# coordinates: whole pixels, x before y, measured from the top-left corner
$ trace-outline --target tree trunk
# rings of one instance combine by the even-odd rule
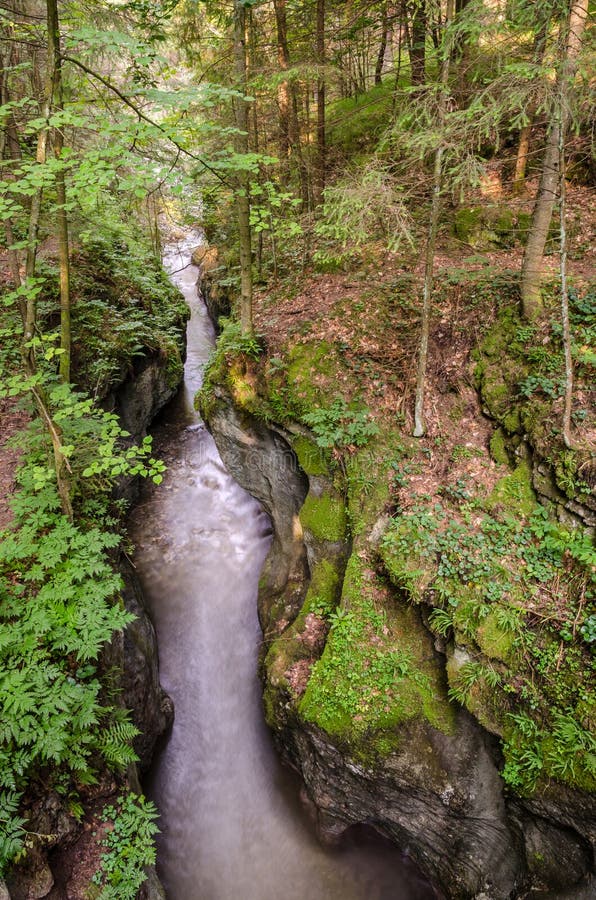
[[[290,141],[290,95],[288,81],[285,79],[279,83],[277,91],[277,98],[279,117],[279,145],[280,167],[280,179],[284,186],[288,185],[290,170],[289,163]],[[277,58],[280,71],[285,72],[289,69],[289,52],[287,39],[286,0],[274,0],[274,6],[276,19],[277,39]]]
[[[565,376],[564,407],[562,429],[563,439],[566,447],[571,448],[573,444],[571,436],[571,415],[573,388],[573,363],[571,349],[571,341],[567,279],[567,242],[566,219],[565,151],[562,129],[561,129],[559,146],[560,200],[560,281],[563,342],[565,365]],[[563,96],[559,101],[563,103]]]
[[[317,154],[314,195],[315,205],[320,205],[323,201],[323,196],[326,180],[326,142],[325,119],[325,79],[323,71],[325,60],[325,0],[317,0],[316,17],[316,54],[319,73],[317,84]]]
[[[388,23],[387,4],[385,1],[382,5],[381,14],[381,36],[379,48],[376,61],[374,81],[376,85],[381,84],[382,80],[382,76],[388,37]]]
[[[240,253],[241,288],[240,295],[240,321],[243,334],[251,334],[253,329],[252,316],[252,254],[250,216],[249,181],[248,174],[240,174],[236,200]],[[235,137],[235,151],[240,154],[247,154],[249,150],[249,126],[248,103],[244,98],[247,92],[246,33],[246,9],[241,0],[234,0],[234,53],[236,80],[236,89],[244,95],[235,99],[234,105],[237,133]]]
[[[535,115],[535,109],[533,105],[528,113],[529,122],[520,131],[513,183],[513,191],[517,196],[524,191],[525,185],[526,170],[530,147],[530,141],[533,122]],[[544,57],[546,47],[547,35],[552,12],[552,3],[548,2],[536,12],[541,17],[537,24],[537,30],[534,42],[532,57],[535,64],[540,65]]]
[[[559,179],[559,147],[562,140],[564,145],[569,117],[568,102],[561,102],[559,112],[549,130],[542,166],[542,171],[530,229],[523,259],[521,277],[521,298],[523,315],[530,320],[535,319],[543,307],[541,288],[542,260],[554,207]],[[575,73],[588,11],[588,0],[572,0],[567,24],[565,44],[562,48],[558,76],[559,85],[565,93]]]
[[[519,138],[513,182],[513,190],[514,194],[518,195],[523,193],[525,186],[526,167],[529,153],[530,139],[532,128],[532,123],[531,121],[521,129]],[[532,113],[531,119],[534,118]]]
[[[426,4],[426,0],[419,0],[419,2],[410,2],[409,7],[411,19],[411,44],[410,48],[411,82],[413,86],[425,85],[426,39],[426,29],[427,23]]]
[[[66,190],[64,169],[59,167],[56,172],[57,214],[57,226],[59,249],[60,295],[60,346],[61,352],[59,369],[62,382],[66,383],[70,382],[71,339],[70,278],[70,266],[68,220],[66,206]],[[47,0],[48,65],[52,71],[53,105],[56,110],[62,110],[63,106],[59,24],[57,0]],[[59,128],[54,128],[52,133],[55,157],[60,160],[63,148],[63,131]]]
[[[280,120],[280,136],[279,141],[282,184],[286,184],[289,179],[290,169],[290,153],[296,158],[300,186],[300,194],[306,207],[308,203],[308,178],[300,141],[300,125],[298,113],[298,100],[294,83],[284,80],[278,88],[278,100]],[[274,4],[276,19],[278,62],[281,71],[287,71],[290,66],[290,59],[287,30],[286,0],[274,0]]]
[[[415,402],[415,420],[413,436],[420,437],[425,434],[424,411],[424,399],[426,380],[426,375],[434,267],[434,257],[439,220],[441,197],[443,144],[440,142],[435,152],[433,178],[433,192],[425,253],[425,267],[423,293],[422,316]],[[451,54],[444,37],[442,44],[443,56],[440,75],[439,128],[443,128],[447,99],[447,89]],[[447,0],[446,19],[444,25],[445,33],[449,27],[453,16],[453,0]]]

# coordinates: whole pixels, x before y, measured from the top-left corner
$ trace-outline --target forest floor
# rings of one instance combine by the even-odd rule
[[[298,284],[296,276],[255,292],[255,328],[265,337],[269,356],[273,358],[288,341],[321,341],[340,347],[355,378],[345,374],[337,389],[349,395],[351,384],[358,382],[360,396],[377,416],[402,414],[407,422],[413,403],[417,347],[418,313],[424,265],[423,255],[390,253],[380,243],[370,243],[350,267],[350,271],[321,274],[306,271]],[[503,249],[479,250],[458,240],[446,227],[440,236],[435,262],[435,283],[427,394],[427,431],[436,437],[440,427],[442,399],[452,386],[468,383],[471,393],[466,402],[472,404],[474,394],[469,369],[469,353],[494,310],[488,310],[481,295],[472,305],[461,300],[475,278],[484,281],[492,275],[502,284],[517,282],[524,249],[518,244]],[[570,217],[569,282],[581,290],[595,275],[593,248],[596,244],[596,192],[584,186],[569,185],[567,198]],[[11,518],[9,503],[20,453],[12,439],[28,422],[28,416],[12,401],[3,398],[0,402],[0,531],[7,526]],[[502,202],[515,213],[530,211],[535,184],[528,183],[528,193],[522,198],[492,196],[487,199]],[[559,260],[556,252],[544,258],[545,278],[555,279]],[[0,289],[10,283],[7,253],[0,251]],[[462,419],[463,430],[479,420],[471,413]],[[471,203],[486,204],[487,196],[471,197]]]
[[[15,476],[21,455],[21,451],[13,440],[25,427],[29,420],[29,415],[19,407],[15,401],[5,398],[0,398],[0,532],[8,526],[12,517],[10,506],[10,498],[15,486]]]
[[[382,244],[369,242],[358,258],[345,265],[351,270],[322,274],[307,270],[299,283],[296,276],[255,291],[255,330],[264,337],[269,357],[275,357],[286,344],[318,341],[339,347],[356,379],[346,374],[337,389],[347,389],[357,381],[360,396],[378,415],[402,413],[406,418],[413,404],[418,346],[419,313],[424,269],[423,249],[415,258],[408,249],[404,254],[388,252]],[[428,431],[438,426],[437,405],[450,387],[472,379],[465,370],[469,365],[469,353],[495,313],[490,295],[480,286],[493,279],[501,288],[515,290],[522,264],[523,248],[519,243],[503,249],[479,250],[456,239],[446,226],[441,235],[435,256],[433,301],[428,376]],[[596,274],[593,251],[596,244],[596,192],[577,185],[568,189],[569,206],[573,211],[568,263],[569,283],[582,293]],[[560,255],[553,253],[543,258],[544,281],[556,281]],[[532,203],[527,199],[506,201],[507,208],[529,211]],[[476,297],[473,287],[475,280],[479,285]]]

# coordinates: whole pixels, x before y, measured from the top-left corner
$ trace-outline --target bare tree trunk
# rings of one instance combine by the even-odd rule
[[[411,43],[410,48],[411,84],[417,86],[425,84],[426,42],[426,29],[427,25],[426,0],[420,0],[419,4],[410,2],[409,7],[411,19]]]
[[[388,23],[387,4],[385,1],[382,5],[381,14],[381,37],[376,61],[374,81],[376,85],[382,83],[382,76],[388,37]]]
[[[541,288],[542,260],[554,207],[559,179],[559,151],[560,141],[564,143],[569,119],[568,102],[560,104],[560,113],[552,124],[548,134],[542,167],[542,171],[529,234],[523,259],[521,277],[521,298],[523,315],[532,321],[537,316],[543,307]],[[588,11],[588,0],[572,0],[568,19],[565,43],[561,50],[561,56],[558,76],[559,84],[564,84],[565,96],[569,85],[575,73]]]
[[[280,119],[280,137],[279,141],[281,170],[281,178],[283,185],[288,182],[290,171],[290,152],[296,158],[300,185],[300,194],[306,207],[308,203],[308,178],[300,141],[300,125],[298,113],[298,101],[294,83],[284,80],[278,88],[278,100]],[[290,58],[287,34],[286,0],[274,0],[274,4],[276,19],[278,62],[281,71],[288,71],[290,64]]]
[[[70,274],[70,265],[68,220],[66,206],[66,188],[64,170],[58,166],[56,174],[57,212],[57,225],[59,249],[60,291],[60,321],[61,325],[60,342],[61,355],[59,368],[61,381],[67,384],[70,380],[71,346]],[[54,108],[60,111],[63,107],[59,24],[57,4],[57,0],[47,0],[48,65],[52,74]],[[60,128],[53,128],[53,142],[55,157],[60,160],[63,148],[63,134]]]
[[[532,121],[521,129],[519,138],[513,182],[513,192],[518,195],[524,191],[525,185],[526,168],[529,152],[530,139],[532,128]]]
[[[317,63],[319,67],[319,75],[317,83],[317,150],[316,171],[314,191],[314,197],[315,205],[320,205],[323,201],[323,196],[326,180],[326,142],[325,119],[325,79],[323,71],[325,60],[325,0],[317,0],[316,17],[316,49]]]
[[[240,249],[241,290],[240,295],[240,321],[243,334],[251,334],[253,329],[252,314],[252,249],[250,219],[249,179],[248,174],[240,174],[236,202]],[[234,0],[234,53],[237,90],[244,96],[235,99],[234,105],[237,133],[235,139],[236,153],[245,154],[249,152],[249,125],[248,102],[244,99],[247,91],[246,34],[246,9],[241,0]]]
[[[12,113],[8,112],[4,128],[0,130],[0,161],[7,159],[15,160],[20,158],[20,149],[16,127]],[[7,247],[9,266],[14,285],[17,289],[21,287],[21,268],[18,250],[14,246],[16,242],[12,219],[9,217],[4,220],[4,229]],[[2,54],[0,52],[0,104],[4,106],[10,102],[10,97],[7,71]],[[20,297],[18,303],[19,310],[24,328],[26,321],[26,304],[24,298]],[[8,172],[3,170],[3,179],[13,181],[15,177],[8,168]]]
[[[434,268],[434,259],[441,201],[443,144],[440,142],[435,152],[433,178],[433,194],[426,242],[421,330],[415,402],[415,420],[413,436],[420,437],[425,434],[424,413],[424,396],[425,392],[432,291]],[[451,55],[445,37],[442,43],[443,56],[440,75],[439,128],[443,126],[447,100],[447,90]],[[444,25],[445,33],[450,26],[453,16],[453,0],[447,0],[446,19]]]
[[[532,106],[528,113],[529,123],[522,128],[520,132],[513,183],[513,194],[520,194],[524,191],[527,162],[529,155],[531,133],[536,109]],[[552,13],[552,0],[548,1],[536,11],[540,18],[535,36],[532,56],[534,64],[541,65],[546,47],[548,28]]]
[[[565,361],[565,378],[564,407],[562,429],[563,439],[566,447],[571,448],[573,444],[571,436],[571,415],[573,388],[573,363],[571,349],[571,341],[567,279],[567,247],[566,214],[565,155],[565,150],[562,130],[560,130],[559,159],[560,186],[559,190],[560,204],[560,283],[564,357]]]
[[[279,139],[280,173],[281,182],[285,187],[289,180],[290,168],[289,163],[290,141],[290,95],[288,82],[285,78],[278,84],[277,97],[279,116]],[[274,0],[274,6],[276,19],[277,39],[277,58],[280,71],[285,72],[289,69],[289,52],[287,40],[286,0]]]

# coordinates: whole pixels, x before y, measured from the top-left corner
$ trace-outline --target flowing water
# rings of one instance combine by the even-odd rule
[[[195,234],[167,247],[163,261],[191,307],[184,388],[155,431],[156,448],[169,467],[161,487],[147,489],[132,517],[131,528],[136,547],[135,562],[157,632],[162,684],[174,700],[176,713],[171,734],[158,756],[146,790],[158,805],[161,813],[157,868],[171,900],[422,900],[435,896],[417,876],[412,866],[388,843],[367,836],[349,841],[342,849],[331,851],[320,847],[301,809],[296,781],[279,765],[262,714],[256,667],[260,635],[256,609],[257,580],[270,542],[269,520],[256,501],[241,489],[226,471],[213,441],[193,409],[192,398],[201,383],[203,368],[214,341],[213,330],[204,305],[196,290],[197,269],[189,264],[191,250],[200,240]]]

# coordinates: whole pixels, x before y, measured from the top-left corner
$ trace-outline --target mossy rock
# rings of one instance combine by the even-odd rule
[[[292,447],[297,457],[299,464],[305,473],[310,476],[322,476],[329,475],[329,469],[325,457],[324,451],[315,442],[304,435],[303,434],[292,436],[291,441]]]
[[[303,342],[294,344],[290,349],[287,371],[287,382],[294,398],[300,406],[307,410],[317,405],[323,404],[325,400],[325,393],[318,384],[319,376],[335,381],[342,364],[333,346],[325,341],[320,342]]]
[[[522,460],[517,466],[514,471],[499,480],[486,501],[486,508],[492,512],[499,508],[507,511],[517,518],[521,516],[528,517],[534,512],[537,502],[532,483],[532,470],[527,460]]]
[[[499,625],[498,614],[496,610],[492,610],[489,614],[481,623],[476,632],[476,640],[483,654],[491,659],[507,662],[510,660],[512,653],[516,636],[513,631],[505,629]]]
[[[490,440],[490,455],[494,462],[501,465],[509,465],[509,454],[507,448],[506,436],[502,428],[497,428]]]
[[[517,236],[514,213],[506,207],[484,207],[463,207],[456,211],[454,222],[454,231],[458,238],[476,249],[490,249],[494,247],[508,247],[514,244]]]
[[[433,653],[431,639],[415,609],[406,603],[385,604],[379,601],[380,592],[387,589],[356,551],[350,558],[345,574],[340,607],[334,619],[323,655],[313,668],[307,689],[300,703],[299,712],[302,718],[317,725],[346,744],[356,756],[370,760],[392,751],[398,745],[400,724],[417,719],[431,724],[434,728],[450,734],[454,727],[454,714],[447,698],[442,666]]]
[[[334,542],[345,540],[347,529],[347,520],[344,500],[327,489],[318,497],[311,489],[299,513],[300,521],[304,529],[309,531],[316,540]]]

